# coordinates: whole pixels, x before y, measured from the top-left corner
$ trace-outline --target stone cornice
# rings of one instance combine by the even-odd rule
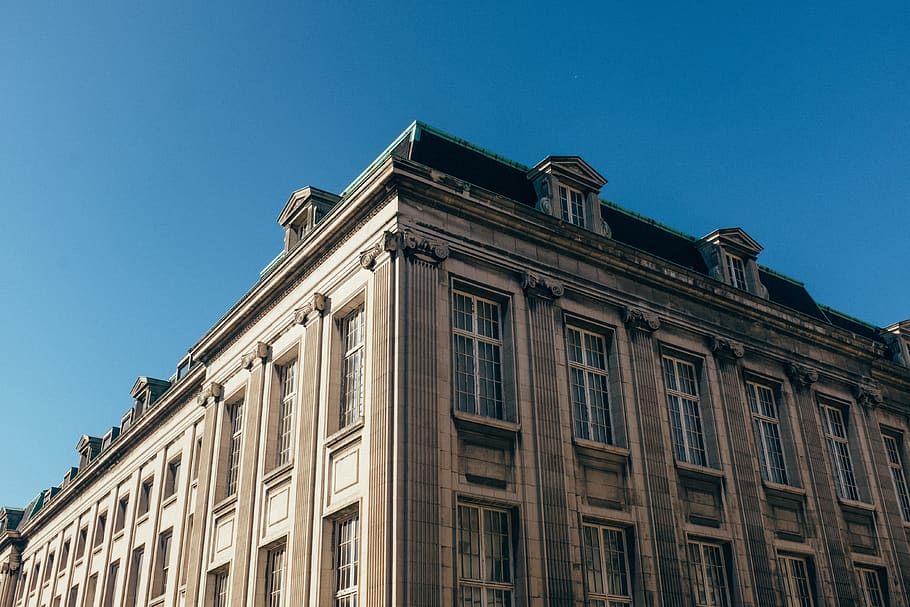
[[[270,346],[266,343],[261,341],[256,343],[255,347],[248,352],[242,355],[241,360],[241,367],[247,370],[252,370],[258,362],[264,363],[270,353]]]
[[[624,311],[624,323],[631,329],[649,333],[658,330],[661,325],[661,321],[657,315],[647,312],[637,308],[626,307]]]
[[[554,279],[528,271],[522,271],[520,279],[522,288],[527,295],[547,299],[556,299],[560,297],[564,294],[564,285]]]
[[[743,344],[739,342],[723,337],[715,336],[711,336],[710,341],[711,350],[716,358],[734,361],[743,357],[745,349]]]
[[[315,292],[301,307],[294,309],[294,323],[301,325],[305,325],[311,320],[322,315],[326,308],[327,299],[325,295]]]

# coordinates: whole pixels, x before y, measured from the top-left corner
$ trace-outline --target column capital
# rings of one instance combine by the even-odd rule
[[[629,328],[650,333],[659,329],[661,324],[659,317],[656,315],[637,308],[626,307],[624,311],[624,321]]]
[[[318,292],[314,292],[305,302],[301,307],[294,309],[294,323],[304,325],[311,320],[322,315],[325,311],[327,300],[326,296]]]
[[[711,336],[710,341],[711,348],[715,357],[732,361],[736,361],[744,356],[744,344],[724,337],[716,336]]]
[[[864,377],[861,381],[854,386],[854,395],[857,402],[867,411],[879,406],[884,400],[881,388],[879,384],[870,378]]]
[[[252,370],[257,361],[264,363],[270,352],[270,346],[264,342],[256,342],[256,346],[250,351],[244,354],[241,359],[242,368],[248,370]]]
[[[786,365],[786,373],[795,385],[803,388],[808,387],[815,383],[818,379],[818,373],[815,369],[795,363],[791,362]]]
[[[197,404],[203,407],[207,407],[208,405],[217,403],[223,396],[223,385],[217,382],[213,381],[197,396]]]
[[[549,277],[541,275],[528,271],[521,272],[521,286],[527,295],[548,299],[556,299],[560,297],[564,294],[564,288],[563,284]]]
[[[391,253],[402,252],[409,256],[414,257],[426,262],[436,264],[446,259],[450,253],[449,245],[443,241],[431,239],[406,228],[398,231],[386,231],[383,240],[383,248]]]

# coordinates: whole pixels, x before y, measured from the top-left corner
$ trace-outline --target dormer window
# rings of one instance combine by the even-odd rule
[[[742,258],[725,252],[728,279],[730,285],[736,288],[748,291],[747,287],[745,271],[745,265]]]
[[[586,228],[584,196],[580,191],[564,186],[559,186],[559,195],[563,222],[564,221],[571,223],[582,228]]]
[[[279,224],[285,229],[285,251],[288,251],[305,238],[316,226],[319,222],[334,206],[341,199],[337,195],[309,186],[293,193],[278,219]]]

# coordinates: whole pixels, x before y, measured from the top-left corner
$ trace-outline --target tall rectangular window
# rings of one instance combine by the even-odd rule
[[[176,494],[179,483],[179,476],[181,465],[181,459],[178,457],[167,464],[165,479],[163,498],[166,499]]]
[[[285,545],[280,546],[267,551],[266,558],[265,603],[266,607],[282,607],[283,603],[283,592],[285,561]]]
[[[123,530],[125,526],[127,512],[128,508],[129,500],[128,496],[122,496],[118,501],[117,508],[115,513],[114,532],[119,532]]]
[[[55,559],[55,553],[51,551],[47,559],[45,568],[44,581],[47,582],[55,571],[54,569]]]
[[[581,192],[564,186],[559,186],[559,192],[562,220],[583,228],[586,227],[586,223],[584,205],[584,197]]]
[[[359,555],[360,550],[359,541],[359,516],[355,514],[354,516],[335,522],[335,529],[334,543],[335,553],[334,557],[335,567],[334,607],[355,607],[358,603]]]
[[[730,603],[726,567],[724,560],[722,547],[716,544],[698,541],[689,541],[688,546],[691,582],[694,594],[694,604],[700,607],[727,607]]]
[[[93,548],[101,545],[105,536],[107,517],[107,512],[104,512],[98,515],[93,542]]]
[[[613,443],[613,436],[609,399],[606,349],[603,337],[587,331],[573,327],[567,327],[567,335],[573,407],[575,420],[575,432],[577,437],[604,443]]]
[[[509,511],[492,508],[462,504],[458,506],[457,538],[459,562],[457,604],[462,606],[481,607],[512,607],[513,571],[511,525]]]
[[[67,597],[67,607],[76,607],[79,592],[79,588],[78,583],[70,588]]]
[[[119,573],[119,561],[110,564],[107,577],[105,591],[103,599],[103,603],[104,607],[113,607],[114,603],[115,594],[117,586],[117,577]]]
[[[158,545],[157,568],[157,574],[154,597],[162,595],[166,592],[169,575],[172,538],[173,533],[171,529],[162,533],[159,537]]]
[[[82,558],[84,555],[87,542],[88,528],[87,526],[80,528],[77,536],[76,551],[75,557],[77,560]]]
[[[225,490],[225,496],[231,496],[236,493],[239,474],[243,424],[243,413],[244,401],[241,400],[228,405],[226,410],[229,434],[226,457]]]
[[[222,570],[215,573],[213,577],[213,607],[228,607],[228,581],[229,579],[227,570]]]
[[[364,380],[363,374],[364,360],[364,308],[359,308],[346,316],[341,323],[342,344],[341,393],[339,428],[343,428],[363,418]]]
[[[902,517],[905,522],[910,522],[910,494],[907,483],[902,460],[902,451],[899,444],[899,438],[891,435],[883,435],[891,475],[900,506]]]
[[[59,563],[59,571],[61,571],[67,566],[70,552],[71,543],[69,539],[64,541],[61,553]]]
[[[663,362],[665,384],[671,424],[673,435],[674,451],[676,459],[693,464],[703,466],[707,465],[703,426],[700,405],[697,373],[694,365],[689,362],[664,355]]]
[[[725,256],[726,264],[731,286],[739,289],[746,290],[747,288],[746,284],[744,263],[742,258],[726,253]]]
[[[838,495],[842,498],[853,500],[859,500],[859,494],[849,449],[849,443],[847,429],[841,409],[833,406],[822,404],[820,408],[826,441],[837,488]]]
[[[291,461],[294,412],[296,393],[296,361],[277,367],[277,375],[279,390],[279,395],[275,463],[275,467],[285,465]]]
[[[124,607],[135,607],[138,603],[138,587],[141,576],[142,565],[144,557],[144,545],[133,550],[129,566],[128,579],[125,591],[126,595],[124,601]]]
[[[887,604],[884,591],[884,585],[881,572],[878,570],[870,568],[858,567],[857,571],[860,577],[864,602],[867,607],[886,607]]]
[[[786,607],[814,607],[814,602],[808,564],[805,558],[781,555],[779,561],[784,583],[784,590],[786,602]]]
[[[506,419],[503,391],[501,312],[499,303],[457,291],[453,295],[453,331],[455,366],[454,372],[456,405],[458,410],[498,419]]]
[[[146,515],[150,509],[152,488],[153,488],[153,478],[148,478],[143,481],[140,488],[139,499],[137,506],[137,518]]]
[[[584,554],[588,600],[587,605],[594,607],[619,607],[632,604],[630,577],[625,538],[622,530],[609,527],[583,525]]]
[[[763,478],[767,481],[782,484],[787,484],[787,478],[781,438],[779,414],[774,391],[771,387],[752,381],[746,381],[746,390],[749,403],[752,414],[753,426]]]

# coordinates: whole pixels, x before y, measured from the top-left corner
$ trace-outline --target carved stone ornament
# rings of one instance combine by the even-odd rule
[[[296,324],[306,324],[313,314],[321,315],[324,311],[326,306],[326,298],[322,293],[315,292],[309,300],[300,307],[294,310],[294,319]]]
[[[257,360],[262,361],[268,357],[270,347],[264,342],[257,342],[256,347],[252,350],[244,354],[241,361],[242,367],[247,370],[251,370],[255,364]]]
[[[787,374],[796,385],[802,387],[807,387],[815,383],[818,379],[818,373],[815,369],[794,363],[789,363],[786,368]]]
[[[387,231],[384,236],[383,243],[383,249],[392,253],[400,252],[430,263],[438,263],[447,258],[451,252],[446,242],[432,240],[407,229],[396,232]]]
[[[661,324],[659,318],[655,315],[636,308],[626,307],[624,313],[624,321],[630,328],[648,332],[652,332],[658,330]]]
[[[202,391],[197,398],[197,404],[203,407],[215,402],[222,398],[223,394],[223,385],[213,381]]]
[[[715,336],[711,338],[711,349],[716,357],[732,360],[742,358],[744,354],[744,346],[740,343],[727,338]]]
[[[364,251],[360,252],[359,259],[360,265],[365,269],[371,270],[374,268],[376,260],[382,253],[383,249],[381,245],[377,243]]]
[[[564,287],[561,282],[556,281],[551,278],[530,272],[524,271],[521,275],[521,285],[523,290],[529,295],[553,299],[561,297],[564,293]]]
[[[907,360],[904,343],[903,339],[899,336],[891,333],[883,332],[882,336],[887,344],[887,351],[892,361],[905,366],[910,366],[910,361]]]
[[[873,408],[881,404],[884,400],[880,385],[875,381],[868,378],[864,378],[861,382],[854,387],[854,394],[857,402],[867,409]]]

